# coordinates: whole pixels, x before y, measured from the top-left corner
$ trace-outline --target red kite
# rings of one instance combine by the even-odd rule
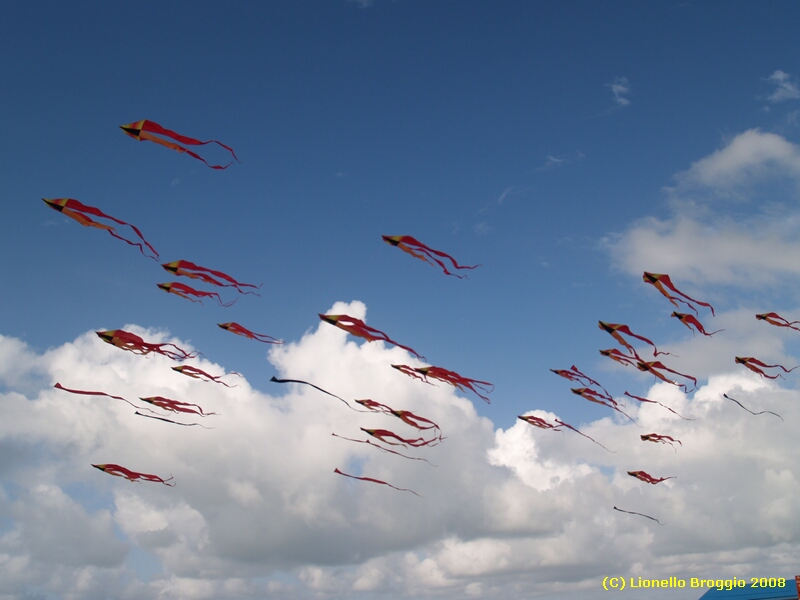
[[[755,319],[766,321],[766,322],[776,326],[790,328],[796,331],[800,331],[800,328],[793,326],[800,323],[800,321],[794,321],[790,322],[776,313],[771,312],[769,313],[757,314]]]
[[[624,395],[636,400],[640,402],[649,403],[654,403],[659,405],[665,408],[674,414],[682,419],[687,420],[697,420],[693,419],[686,418],[681,415],[669,407],[657,401],[642,397],[633,395],[626,391]]]
[[[103,396],[121,400],[129,404],[137,409],[152,411],[146,408],[137,406],[123,397],[111,395],[104,392],[69,389],[57,382],[54,386],[54,388],[74,394],[80,395]]]
[[[406,374],[429,383],[427,380],[428,377],[442,381],[450,384],[462,391],[468,389],[490,404],[490,399],[479,392],[476,388],[490,394],[494,387],[491,383],[483,381],[466,378],[452,371],[447,370],[443,368],[434,366],[418,368],[411,367],[407,365],[392,365],[392,367]]]
[[[396,487],[384,481],[372,478],[366,477],[359,477],[347,474],[342,472],[337,468],[333,472],[344,476],[358,480],[365,481],[385,485],[399,491],[407,491],[421,498],[421,496],[412,490],[409,489]]]
[[[524,416],[518,416],[518,419],[522,420],[536,427],[543,429],[552,429],[559,432],[561,427],[566,427],[571,430],[586,438],[610,452],[613,452],[589,436],[583,433],[574,427],[555,418],[555,424],[551,424],[544,419],[533,415],[526,415]]]
[[[146,342],[139,336],[123,330],[110,330],[96,332],[100,339],[119,348],[141,355],[145,355],[154,352],[165,356],[174,360],[182,360],[194,358],[198,356],[198,352],[188,352],[171,343],[150,343]],[[168,350],[169,346],[176,350]]]
[[[425,441],[423,438],[409,439],[403,438],[388,430],[384,429],[371,429],[361,428],[362,431],[389,445],[397,445],[417,447],[438,445],[443,439],[441,436],[435,437]],[[385,439],[385,437],[396,439],[400,443],[391,442]]]
[[[768,365],[757,359],[752,357],[737,357],[735,359],[736,364],[741,364],[750,370],[764,377],[771,379],[776,379],[779,377],[783,378],[781,374],[769,375],[758,367],[769,368],[781,368],[785,373],[789,373],[798,367],[794,367],[791,369],[787,369],[781,365]]]
[[[644,482],[649,483],[654,485],[666,480],[676,477],[673,476],[656,479],[647,473],[643,471],[628,471],[627,474],[640,480]]]
[[[195,414],[203,417],[218,414],[213,412],[209,413],[205,413],[199,405],[169,399],[159,396],[154,397],[140,398],[141,400],[165,410],[176,413],[180,412],[185,413]]]
[[[235,334],[265,343],[274,344],[284,344],[284,341],[265,334],[255,333],[234,322],[218,324],[219,327]]]
[[[692,302],[710,309],[713,315],[715,315],[714,309],[710,304],[696,300],[690,297],[677,289],[671,281],[670,277],[665,274],[657,274],[644,272],[643,277],[644,282],[652,285],[662,293],[677,309],[678,305],[676,301],[687,304],[697,315],[697,309],[690,303]],[[670,294],[665,287],[686,299],[686,300]]]
[[[323,389],[313,384],[306,381],[301,380],[287,379],[277,379],[276,377],[272,376],[270,381],[272,382],[284,384],[287,383],[297,383],[309,386],[323,393],[338,399],[346,405],[352,410],[359,412],[361,412],[351,406],[347,401],[342,398]]]
[[[171,293],[191,301],[202,303],[201,299],[196,300],[190,296],[198,298],[209,297],[215,299],[221,307],[231,307],[236,301],[236,299],[229,303],[223,303],[218,293],[197,290],[187,285],[177,282],[171,283],[165,283],[157,284],[158,287],[168,293]]]
[[[389,236],[383,235],[382,237],[385,242],[400,249],[409,254],[432,265],[436,264],[441,267],[446,275],[452,275],[462,279],[466,276],[456,274],[450,272],[445,264],[440,258],[448,260],[454,269],[474,269],[482,265],[466,266],[459,265],[453,257],[445,253],[431,248],[422,243],[410,236]]]
[[[318,314],[321,320],[337,327],[355,336],[365,339],[369,342],[380,340],[402,348],[406,350],[421,360],[426,359],[411,348],[398,343],[391,339],[383,332],[379,330],[368,326],[360,319],[346,315],[328,315]]]
[[[648,372],[665,382],[675,385],[684,389],[684,391],[688,393],[688,386],[669,379],[662,373],[658,370],[663,370],[686,378],[693,381],[694,387],[693,389],[697,389],[697,379],[694,377],[689,375],[683,374],[668,368],[659,361],[653,361],[649,362],[639,361],[636,366],[639,370],[644,372]]]
[[[141,480],[161,483],[170,487],[174,487],[174,483],[170,484],[166,482],[173,480],[172,476],[165,480],[158,476],[144,473],[140,473],[129,470],[119,465],[113,464],[92,464],[92,466],[111,475],[116,476],[123,477],[131,481],[136,481]]]
[[[119,126],[128,136],[140,141],[145,140],[153,142],[181,153],[185,153],[203,162],[212,169],[222,170],[227,168],[232,162],[225,165],[211,165],[203,158],[194,152],[180,145],[155,136],[159,135],[171,138],[181,143],[194,146],[215,143],[230,152],[234,159],[238,160],[232,148],[216,140],[202,141],[182,135],[167,129],[152,121],[143,120]]]
[[[435,467],[436,466],[431,463],[426,459],[418,457],[414,457],[408,456],[390,449],[385,448],[377,444],[373,443],[368,440],[358,440],[342,436],[332,433],[331,435],[338,438],[354,442],[359,443],[365,444],[378,449],[384,452],[394,454],[410,460],[417,460],[426,462],[431,465]]]
[[[641,516],[654,521],[658,523],[660,525],[665,525],[659,521],[659,520],[655,518],[642,513],[634,512],[621,509],[620,509],[615,506],[614,505],[613,509],[618,511],[621,512],[634,515]]]
[[[694,330],[696,330],[705,336],[710,337],[719,332],[724,331],[724,329],[717,330],[713,332],[709,333],[706,332],[703,326],[697,318],[690,314],[673,311],[671,316],[676,318],[694,333]]]
[[[108,231],[110,235],[140,249],[141,253],[146,257],[142,243],[150,250],[154,254],[148,258],[158,259],[159,255],[155,250],[145,239],[138,228],[131,224],[106,214],[96,207],[86,205],[77,200],[68,198],[48,199],[43,198],[44,202],[53,209],[73,219],[83,226],[88,226]],[[142,244],[128,239],[118,234],[115,228],[109,225],[95,221],[87,215],[108,219],[118,224],[130,227],[136,233]]]
[[[432,421],[417,415],[410,411],[404,410],[396,410],[384,404],[368,399],[355,400],[355,402],[373,411],[377,411],[397,417],[407,424],[419,430],[440,429],[438,425]]]
[[[681,441],[666,435],[662,435],[654,433],[649,434],[645,434],[640,436],[641,441],[648,441],[656,443],[669,444],[674,448],[673,441],[683,446]]]
[[[633,356],[626,355],[617,349],[607,349],[605,350],[599,350],[600,354],[609,358],[625,366],[634,365],[642,360],[634,350],[632,350]]]
[[[585,388],[571,388],[571,391],[575,394],[580,396],[587,400],[613,409],[627,417],[630,420],[635,423],[634,419],[632,418],[619,408],[619,405],[610,395],[601,393],[594,389],[583,387]]]
[[[655,344],[649,339],[632,332],[628,326],[624,324],[615,324],[598,321],[599,328],[607,332],[617,341],[622,345],[635,353],[635,349],[623,338],[621,334],[629,335],[645,342],[652,346],[654,349],[654,356],[657,356],[661,354],[670,355],[666,352],[659,352]]]
[[[184,260],[180,260],[162,264],[162,267],[169,272],[179,276],[185,276],[190,278],[197,279],[209,284],[221,287],[233,287],[243,294],[249,294],[260,295],[255,292],[242,290],[243,287],[256,288],[261,288],[253,284],[241,283],[237,281],[229,275],[220,271],[209,269]]]
[[[778,414],[771,411],[766,411],[754,412],[745,407],[738,401],[726,395],[728,394],[722,394],[725,398],[734,402],[742,408],[751,414],[755,416],[766,413],[771,414],[778,417],[783,421],[784,419]]]
[[[594,385],[599,387],[608,394],[604,387],[596,381],[579,371],[575,365],[573,365],[567,370],[561,370],[549,369],[554,373],[571,381],[575,381],[584,385]]]
[[[223,377],[230,374],[241,375],[238,373],[232,372],[218,376],[213,376],[198,368],[190,365],[182,365],[180,366],[172,367],[172,370],[190,377],[203,381],[219,383],[229,388],[236,387],[236,385],[232,386],[220,380]]]

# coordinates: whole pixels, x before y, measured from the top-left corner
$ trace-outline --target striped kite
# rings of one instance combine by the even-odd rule
[[[159,396],[152,397],[142,397],[139,399],[162,409],[176,413],[186,413],[198,415],[203,417],[218,414],[213,412],[209,413],[205,413],[199,405],[170,399]]]
[[[255,288],[261,288],[253,284],[241,283],[226,273],[200,266],[188,261],[183,260],[179,260],[168,263],[162,264],[162,267],[169,272],[179,276],[185,276],[190,278],[197,279],[209,284],[221,287],[233,287],[243,294],[249,294],[260,295],[252,291],[244,291],[242,287]]]
[[[441,259],[448,260],[451,264],[451,268],[460,270],[465,269],[474,269],[482,265],[466,266],[459,265],[453,257],[443,252],[431,248],[422,243],[410,236],[391,236],[383,235],[382,237],[385,242],[400,249],[409,254],[432,265],[436,264],[441,267],[446,275],[452,275],[462,279],[466,276],[456,274],[450,272],[445,264]]]
[[[235,322],[224,323],[218,324],[219,327],[232,333],[251,339],[265,343],[272,344],[284,344],[284,341],[265,334],[255,333]]]
[[[694,333],[694,330],[696,330],[705,336],[710,337],[717,333],[725,330],[723,329],[717,330],[713,332],[709,333],[706,332],[701,322],[693,315],[686,313],[680,313],[676,311],[673,311],[671,316],[676,318]]]
[[[139,336],[123,330],[108,330],[95,332],[102,340],[119,348],[136,354],[143,355],[154,353],[160,354],[174,360],[184,360],[194,358],[198,356],[199,352],[188,352],[171,343],[152,343],[146,342]],[[168,350],[169,346],[176,350]]]
[[[490,399],[479,392],[478,389],[486,393],[491,393],[494,387],[490,382],[483,381],[466,378],[452,371],[439,367],[432,366],[428,367],[417,368],[406,365],[392,365],[392,367],[412,377],[419,379],[428,383],[427,378],[433,378],[450,384],[462,391],[470,390],[486,402],[490,404]]]
[[[110,235],[140,249],[141,254],[157,260],[159,255],[155,250],[145,239],[138,228],[131,224],[106,214],[99,209],[82,203],[77,200],[68,198],[50,199],[41,199],[51,208],[73,219],[83,226],[88,226],[108,231]],[[139,239],[141,243],[130,240],[120,235],[113,226],[96,221],[87,215],[108,219],[118,224],[130,227]],[[144,252],[143,243],[152,252],[153,256],[149,256]]]
[[[648,372],[665,382],[681,387],[685,392],[689,391],[688,386],[669,379],[662,373],[659,371],[663,370],[683,377],[693,381],[694,386],[693,389],[697,389],[697,379],[690,375],[683,374],[668,368],[662,363],[658,361],[644,362],[646,361],[639,361],[636,365],[639,370],[643,372]]]
[[[688,305],[697,315],[697,311],[692,302],[710,309],[713,315],[715,316],[714,308],[710,304],[696,300],[690,297],[677,289],[671,281],[670,277],[665,274],[659,274],[644,272],[643,277],[643,281],[652,285],[662,293],[677,309],[678,305],[676,301]],[[670,294],[665,288],[667,288],[682,298]]]
[[[236,372],[232,372],[217,376],[213,376],[198,368],[190,365],[179,365],[181,366],[172,367],[172,370],[182,374],[202,381],[219,383],[229,388],[236,387],[236,385],[233,386],[221,381],[221,377],[231,374],[242,376]]]
[[[158,287],[168,293],[171,293],[191,301],[202,303],[202,298],[207,297],[215,299],[221,307],[230,307],[236,302],[237,298],[228,303],[224,303],[221,299],[218,293],[197,290],[187,285],[177,282],[165,283],[157,284]]]
[[[439,426],[432,421],[423,417],[417,415],[410,411],[404,410],[397,410],[392,408],[387,405],[380,403],[370,399],[355,400],[355,402],[372,411],[376,411],[391,415],[400,419],[405,423],[421,431],[433,429],[440,430]]]
[[[783,378],[781,374],[770,375],[765,372],[759,367],[766,368],[781,368],[786,374],[798,368],[798,366],[788,369],[781,365],[768,365],[757,359],[752,357],[735,357],[735,362],[744,366],[750,370],[764,377],[771,379],[776,379],[779,377]]]
[[[770,324],[781,327],[786,327],[800,332],[800,328],[793,326],[800,323],[800,321],[789,321],[774,312],[757,314],[755,316],[757,320],[763,320]]]
[[[325,322],[335,326],[355,336],[365,339],[369,342],[381,340],[406,350],[421,360],[426,359],[411,348],[398,343],[387,336],[384,332],[366,325],[362,320],[348,315],[327,315],[319,314],[320,319]]]
[[[161,483],[170,487],[174,487],[174,483],[167,483],[174,478],[171,476],[165,480],[155,475],[135,472],[116,464],[92,464],[92,466],[111,475],[125,478],[132,482],[141,480]]]
[[[229,151],[235,160],[240,163],[232,148],[216,140],[202,141],[176,133],[152,121],[143,120],[120,126],[124,133],[139,141],[145,140],[153,142],[181,153],[185,153],[203,162],[212,169],[221,170],[226,169],[232,162],[225,165],[211,165],[203,158],[194,152],[180,145],[157,136],[165,136],[183,144],[195,146],[214,143]]]
[[[674,447],[673,442],[677,443],[682,446],[682,442],[681,441],[666,435],[662,435],[654,433],[646,434],[640,435],[641,441],[647,441],[657,443],[668,444]]]
[[[666,480],[673,478],[677,478],[675,476],[665,477],[659,478],[657,479],[647,473],[643,471],[628,471],[627,474],[640,480],[644,482],[649,483],[654,485]]]
[[[654,348],[654,356],[657,356],[661,354],[670,355],[666,352],[659,352],[655,344],[649,339],[632,332],[628,326],[624,324],[618,324],[608,323],[598,320],[599,328],[608,333],[623,346],[635,353],[635,349],[620,335],[623,334],[636,338],[645,342]]]

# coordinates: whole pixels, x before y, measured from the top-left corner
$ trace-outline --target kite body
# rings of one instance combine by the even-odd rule
[[[195,352],[188,352],[171,343],[152,343],[146,342],[139,336],[123,330],[110,330],[95,332],[104,341],[121,349],[142,355],[153,353],[160,354],[174,360],[183,360],[197,357],[199,353]],[[175,350],[169,350],[170,346]]]
[[[654,485],[669,479],[674,478],[674,476],[666,477],[659,478],[657,479],[647,473],[643,471],[628,471],[627,474],[640,480],[644,482],[649,483]]]
[[[205,413],[199,405],[169,399],[159,396],[154,397],[140,398],[143,401],[158,407],[162,409],[176,413],[189,413],[205,417],[206,416],[215,415],[218,413]]]
[[[753,357],[736,357],[735,359],[736,364],[741,364],[750,370],[764,377],[771,379],[776,379],[779,377],[783,378],[781,374],[770,375],[761,369],[765,368],[777,368],[782,369],[785,373],[789,373],[799,367],[798,366],[788,369],[781,365],[769,365]]]
[[[480,390],[486,393],[491,393],[494,386],[489,382],[466,378],[452,371],[439,367],[432,366],[428,367],[417,368],[406,365],[392,365],[392,367],[408,375],[426,382],[428,378],[436,379],[452,385],[462,391],[470,390],[489,404],[491,399],[477,391]]]
[[[624,324],[619,324],[607,323],[602,321],[598,321],[599,327],[602,330],[607,332],[619,343],[635,354],[635,349],[621,336],[624,334],[636,338],[645,342],[654,348],[654,356],[657,356],[661,354],[670,354],[666,352],[659,352],[655,344],[647,338],[632,332],[628,326]]]
[[[143,243],[154,255],[148,258],[157,259],[159,255],[155,250],[145,239],[138,228],[131,224],[106,214],[99,209],[82,203],[77,200],[68,198],[50,199],[43,198],[44,202],[53,209],[73,219],[82,225],[104,230],[114,237],[123,241],[130,245],[138,247],[143,256],[147,256],[142,245]],[[107,219],[130,228],[141,241],[141,243],[128,239],[120,235],[113,226],[96,221],[89,216]]]
[[[238,335],[261,342],[271,344],[283,344],[283,341],[268,335],[253,332],[239,324],[234,322],[224,323],[218,324],[219,327]]]
[[[229,275],[223,272],[206,268],[184,260],[179,260],[168,263],[162,264],[162,267],[169,272],[179,276],[183,276],[200,280],[211,285],[222,287],[233,287],[243,294],[251,294],[258,295],[256,292],[243,290],[242,288],[256,288],[260,287],[253,284],[243,283],[239,282]]]
[[[682,446],[681,441],[666,435],[662,435],[654,433],[646,434],[640,435],[641,441],[647,441],[657,443],[668,444],[674,447],[674,443],[677,443]]]
[[[170,487],[174,487],[174,483],[167,483],[173,479],[172,475],[166,480],[155,475],[135,472],[116,464],[92,464],[92,466],[108,474],[125,478],[132,482],[141,480],[161,483]]]
[[[451,275],[462,279],[466,276],[456,274],[449,271],[444,261],[448,261],[453,269],[460,270],[466,269],[470,270],[481,266],[482,265],[466,266],[459,265],[452,256],[429,247],[410,236],[389,236],[383,235],[382,237],[385,242],[400,249],[409,254],[432,265],[438,265],[446,275]]]
[[[179,365],[181,366],[172,367],[172,370],[182,374],[202,381],[218,383],[223,385],[228,388],[237,387],[234,385],[232,386],[220,380],[226,375],[213,376],[198,368],[190,365]],[[229,373],[239,375],[238,373],[233,372]]]
[[[387,336],[384,332],[366,325],[362,320],[348,315],[327,315],[319,314],[320,319],[325,322],[335,326],[355,336],[365,339],[369,342],[381,340],[406,350],[421,360],[426,359],[411,348],[398,343]]]
[[[694,303],[709,308],[714,316],[715,314],[714,308],[710,304],[696,300],[690,297],[677,289],[671,281],[669,275],[644,272],[643,277],[644,282],[652,285],[662,293],[677,308],[678,306],[677,301],[688,305],[697,315],[697,310],[692,303]],[[673,296],[667,290],[667,288],[677,295]]]
[[[218,293],[197,290],[187,285],[177,282],[158,284],[156,285],[165,292],[174,294],[178,296],[194,302],[198,302],[202,304],[202,298],[211,298],[216,300],[221,307],[231,307],[236,301],[236,299],[228,303],[224,303],[221,299]]]
[[[406,491],[411,493],[419,497],[422,497],[411,489],[401,488],[395,486],[384,481],[368,477],[360,477],[347,474],[343,472],[336,468],[334,471],[334,473],[350,478],[362,481],[370,482],[378,484],[385,485],[396,490],[401,491]]]
[[[693,335],[695,330],[699,332],[705,336],[710,337],[717,333],[725,330],[721,329],[710,333],[706,332],[701,322],[693,315],[685,313],[680,313],[674,310],[671,316],[676,318],[688,328],[692,331]]]
[[[239,162],[232,148],[216,140],[202,141],[183,135],[165,128],[152,121],[142,120],[120,126],[124,133],[139,141],[150,141],[181,153],[185,153],[203,162],[212,169],[221,170],[226,169],[232,162],[225,165],[211,165],[206,160],[196,153],[176,143],[167,140],[160,136],[171,138],[183,144],[195,146],[214,143],[229,151],[233,157]]]
[[[800,328],[794,326],[800,323],[800,321],[792,321],[790,322],[776,313],[771,312],[755,315],[756,319],[765,321],[768,323],[776,326],[789,328],[800,332]]]
[[[684,392],[688,392],[688,386],[677,382],[666,377],[661,371],[666,371],[693,381],[694,387],[693,389],[697,389],[697,379],[693,376],[680,373],[669,368],[659,361],[650,361],[652,362],[639,361],[636,365],[639,370],[644,372],[648,372],[665,382],[670,383],[684,389]]]

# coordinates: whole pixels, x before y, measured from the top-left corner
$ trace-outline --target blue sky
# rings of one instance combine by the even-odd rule
[[[800,541],[799,462],[787,440],[798,417],[795,378],[767,382],[732,362],[737,354],[792,366],[800,362],[795,336],[752,318],[757,311],[800,316],[798,209],[800,96],[794,3],[442,2],[332,0],[225,4],[27,3],[0,8],[4,125],[0,277],[5,281],[0,330],[0,598],[92,596],[114,588],[120,598],[287,597],[464,597],[592,597],[604,575],[741,577],[790,574]],[[328,438],[357,424],[326,397],[269,383],[270,376],[307,379],[345,398],[368,397],[438,419],[448,439],[425,455],[440,466],[433,471]],[[194,305],[155,288],[172,278],[134,248],[46,209],[41,198],[73,197],[138,226],[166,262],[183,258],[262,285],[259,296],[241,296],[232,308]],[[388,368],[389,362],[413,362],[403,351],[345,336],[316,317],[336,306],[425,355],[434,364],[495,384],[491,406],[444,385],[426,386]],[[178,430],[133,421],[128,409],[52,391],[54,382],[121,395],[178,397],[224,413],[214,431]],[[146,338],[175,340],[203,352],[202,367],[244,375],[233,390],[180,378],[159,358],[145,359],[105,346],[90,332],[129,326]],[[663,361],[698,378],[701,388],[690,395],[601,358],[597,350],[616,346],[596,321],[625,323],[677,356]],[[242,161],[223,171],[120,132],[119,124],[149,119],[183,134],[230,144]],[[630,406],[636,426],[569,393],[570,384],[547,370],[575,364],[618,397],[625,391],[656,398],[697,421]],[[643,270],[666,273],[688,294],[715,304],[717,317],[701,311],[706,328],[726,330],[712,338],[694,337],[670,316],[673,306],[640,279]],[[479,268],[460,281],[381,242],[380,235],[410,235]],[[131,484],[93,471],[91,461],[175,474],[176,489]],[[607,455],[579,436],[535,430],[515,417],[534,410],[574,424],[617,452]],[[416,505],[394,491],[328,474],[348,467],[423,493]],[[288,341],[276,350],[223,332],[215,323],[233,321]],[[677,452],[637,441],[651,427],[675,432],[685,443]],[[733,411],[721,394],[782,415],[783,424]],[[654,488],[626,480],[625,469],[679,476]],[[659,517],[665,527],[612,512],[614,504]],[[87,550],[67,558],[46,551],[58,539]],[[42,514],[63,515],[85,529],[40,524]],[[245,535],[251,518],[266,514],[261,537]],[[203,156],[226,162],[225,151],[207,147]],[[747,521],[736,535],[719,534]],[[376,427],[395,426],[371,415]]]

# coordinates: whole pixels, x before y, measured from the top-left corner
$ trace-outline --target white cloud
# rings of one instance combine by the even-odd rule
[[[780,70],[775,70],[766,80],[775,85],[776,89],[768,98],[771,102],[776,103],[788,100],[800,99],[800,87],[798,87],[797,79]]]
[[[438,467],[389,455],[330,436],[365,437],[358,427],[380,427],[408,433],[401,421],[382,414],[358,414],[308,386],[278,386],[268,395],[253,389],[243,379],[232,389],[179,376],[165,357],[143,358],[104,344],[91,332],[38,356],[16,339],[0,336],[0,356],[17,356],[17,372],[2,371],[4,386],[39,386],[33,393],[6,392],[0,395],[0,524],[9,524],[0,530],[0,596],[20,597],[39,588],[61,597],[102,598],[111,588],[119,598],[257,598],[272,593],[284,598],[347,597],[378,593],[390,599],[416,595],[522,597],[551,591],[596,594],[603,574],[690,575],[785,573],[800,548],[800,459],[794,450],[792,422],[800,418],[799,394],[726,366],[733,374],[712,377],[690,400],[672,386],[660,384],[647,393],[696,421],[685,421],[656,405],[626,407],[643,427],[609,417],[590,423],[572,423],[617,453],[607,452],[575,433],[538,430],[520,420],[506,429],[497,428],[449,385],[426,386],[388,367],[392,363],[414,363],[406,351],[378,343],[355,343],[344,332],[323,323],[300,340],[272,350],[269,358],[283,377],[309,380],[347,399],[367,397],[416,412],[440,424],[447,439],[439,447],[406,451],[432,460]],[[187,399],[221,415],[203,420],[216,429],[182,428],[134,416],[129,405],[107,398],[76,396],[50,388],[57,379],[69,387],[100,390],[130,398],[153,395]],[[123,481],[90,468],[95,462],[114,462],[132,469],[175,477],[176,487]],[[417,490],[424,498],[335,475],[335,467]],[[137,572],[135,553],[154,557],[164,571],[144,580]],[[651,430],[683,440],[678,450],[638,440]],[[785,424],[767,414],[756,418],[721,397],[726,391],[751,408],[782,413]],[[678,477],[653,487],[626,476],[625,470]],[[357,302],[335,304],[329,312],[365,316],[366,306]],[[614,506],[659,517],[665,526],[611,510]],[[226,368],[200,359],[192,363],[216,374]],[[163,341],[165,334],[130,327],[145,337]],[[776,333],[758,323],[765,336]]]
[[[622,107],[630,105],[630,100],[626,97],[631,91],[627,77],[616,77],[612,83],[605,85],[611,89],[617,106]]]

